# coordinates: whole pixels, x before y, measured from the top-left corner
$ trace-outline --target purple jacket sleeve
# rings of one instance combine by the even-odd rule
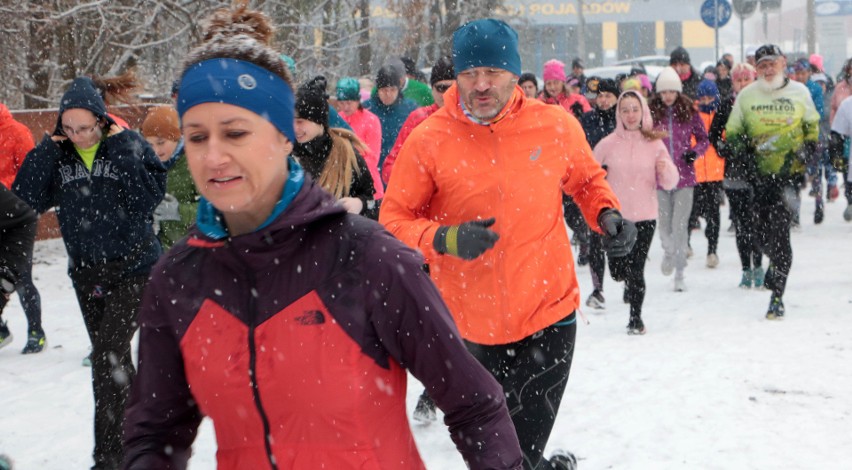
[[[430,395],[445,414],[445,422],[459,451],[471,469],[521,469],[523,459],[515,430],[507,409],[502,388],[493,377],[466,349],[446,305],[429,277],[422,269],[422,257],[385,232],[372,237],[367,258],[379,268],[370,271],[371,280],[367,284],[372,323],[385,350],[425,385]]]
[[[691,129],[691,134],[695,140],[695,144],[690,148],[699,156],[704,155],[709,146],[709,139],[707,131],[699,113],[695,112],[693,115],[690,125]]]
[[[202,418],[186,382],[182,356],[176,334],[168,322],[163,307],[165,300],[160,298],[156,293],[169,291],[166,287],[158,286],[156,277],[150,281],[144,296],[138,319],[140,326],[139,353],[139,366],[125,414],[124,435],[125,459],[123,469],[128,470],[147,469],[145,470],[185,469],[191,453],[190,449]]]

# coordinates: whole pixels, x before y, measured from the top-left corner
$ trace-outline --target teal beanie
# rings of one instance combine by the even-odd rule
[[[516,75],[521,75],[521,62],[518,50],[518,34],[508,24],[500,20],[492,19],[481,19],[465,23],[454,32],[452,52],[454,67],[457,74],[474,67],[492,67],[506,70]]]

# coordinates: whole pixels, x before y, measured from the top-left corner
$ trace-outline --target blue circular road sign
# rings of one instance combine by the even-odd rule
[[[726,0],[705,0],[701,7],[700,12],[702,21],[710,28],[720,28],[726,25],[729,21],[732,15],[732,5]]]

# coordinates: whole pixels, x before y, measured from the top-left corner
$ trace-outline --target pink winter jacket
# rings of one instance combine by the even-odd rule
[[[384,192],[384,186],[381,180],[378,165],[382,139],[381,124],[377,116],[371,112],[365,109],[359,109],[350,116],[340,113],[341,118],[352,127],[353,132],[367,145],[369,152],[365,152],[362,156],[369,167],[376,191],[374,198],[377,200],[382,199]]]
[[[658,219],[657,184],[668,191],[677,185],[679,178],[678,170],[672,162],[665,145],[661,139],[649,140],[643,136],[639,130],[629,131],[624,129],[621,119],[621,106],[623,98],[628,94],[637,97],[641,103],[643,112],[642,129],[650,132],[654,127],[649,107],[643,97],[631,91],[622,94],[617,103],[616,120],[616,130],[602,140],[594,149],[595,158],[607,171],[607,181],[621,203],[621,214],[627,219],[635,222]],[[657,174],[656,161],[665,162],[665,170]]]
[[[847,80],[840,80],[837,84],[831,98],[830,107],[830,115],[829,122],[833,124],[836,113],[841,103],[852,94],[852,88]]]

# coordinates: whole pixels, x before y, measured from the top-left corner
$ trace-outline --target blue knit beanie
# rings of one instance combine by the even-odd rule
[[[492,67],[506,70],[516,75],[521,76],[521,61],[518,50],[518,34],[507,23],[496,19],[480,19],[464,24],[455,31],[453,37],[453,48],[452,52],[455,71],[459,73],[474,67]]]
[[[714,81],[708,79],[704,79],[699,83],[696,94],[698,98],[707,96],[712,97],[718,97],[719,95],[718,87]]]

